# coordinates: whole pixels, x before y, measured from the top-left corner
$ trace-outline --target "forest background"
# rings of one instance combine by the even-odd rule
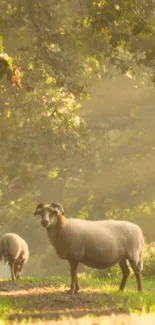
[[[8,65],[13,64],[22,68],[21,88],[11,83],[4,68],[2,58],[0,62],[0,200],[0,236],[5,232],[15,232],[25,238],[30,248],[30,259],[25,269],[25,275],[60,275],[68,273],[68,265],[56,256],[40,223],[40,219],[33,216],[36,205],[41,202],[50,203],[58,200],[64,207],[66,216],[95,220],[111,218],[131,220],[142,227],[146,241],[151,244],[148,249],[149,259],[146,263],[151,263],[151,269],[146,272],[155,274],[155,258],[153,258],[155,235],[155,105],[155,16],[154,1],[139,0],[135,1],[46,0],[42,1],[20,0],[0,1],[0,55],[8,54],[9,58]],[[7,276],[5,267],[1,264],[1,276]]]

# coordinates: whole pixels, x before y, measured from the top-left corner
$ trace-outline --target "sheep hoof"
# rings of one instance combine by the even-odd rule
[[[73,295],[73,294],[77,293],[75,290],[71,289],[67,291],[67,294]]]

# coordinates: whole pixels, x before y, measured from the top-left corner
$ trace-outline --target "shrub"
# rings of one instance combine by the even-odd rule
[[[155,276],[155,242],[153,242],[149,244],[145,244],[144,253],[144,259],[143,272],[143,276],[146,278],[154,278]]]

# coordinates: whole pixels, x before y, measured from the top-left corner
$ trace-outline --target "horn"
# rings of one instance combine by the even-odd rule
[[[44,204],[43,203],[39,203],[36,208],[37,209],[35,210],[40,209],[44,207]]]
[[[44,204],[43,203],[39,203],[36,208],[36,211],[32,214],[37,215],[38,214],[38,210],[43,208],[44,206]]]
[[[61,204],[57,202],[54,202],[50,205],[54,208],[58,208],[62,213],[64,216],[64,210]]]

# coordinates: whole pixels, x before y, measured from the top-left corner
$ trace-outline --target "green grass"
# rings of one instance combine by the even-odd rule
[[[92,289],[98,289],[100,293],[104,293],[103,294],[103,298],[101,297],[99,302],[101,306],[105,307],[107,296],[104,297],[105,293],[110,295],[111,301],[109,305],[107,305],[107,312],[110,312],[110,309],[115,303],[117,311],[120,310],[128,312],[135,312],[142,313],[144,312],[149,313],[155,313],[155,284],[154,280],[143,280],[143,292],[138,294],[135,279],[128,280],[125,291],[123,293],[118,291],[120,280],[116,279],[112,280],[107,280],[96,278],[98,279],[82,277],[80,280],[82,287],[88,287]]]
[[[4,285],[10,285],[11,294],[10,296],[6,295],[7,291],[1,292],[0,301],[0,319],[6,324],[10,324],[11,321],[17,319],[21,324],[25,321],[35,318],[42,319],[53,319],[68,317],[68,312],[73,318],[77,308],[86,309],[85,315],[95,316],[96,311],[100,312],[101,315],[115,313],[155,313],[155,286],[153,280],[143,280],[143,293],[138,293],[137,290],[135,279],[130,279],[127,283],[126,289],[124,293],[118,292],[118,288],[120,279],[106,280],[92,277],[87,274],[79,274],[79,281],[81,288],[81,293],[73,297],[68,296],[64,291],[70,284],[70,278],[65,277],[37,278],[24,278],[18,281],[14,288],[10,282],[11,281],[4,280]],[[41,308],[47,312],[43,315],[41,312]],[[24,294],[18,293],[18,291],[24,290]],[[57,309],[57,315],[49,313],[56,311]],[[10,294],[8,289],[7,294]],[[43,288],[46,286],[45,291]]]
[[[24,306],[24,301],[20,300],[22,301],[20,303],[16,303],[16,301],[11,299],[8,297],[4,297],[0,298],[0,321],[4,321],[2,322],[7,323],[9,322],[7,322],[9,318],[9,317],[16,313],[18,309],[18,313],[22,313]],[[1,322],[0,323],[0,325],[1,325]]]

